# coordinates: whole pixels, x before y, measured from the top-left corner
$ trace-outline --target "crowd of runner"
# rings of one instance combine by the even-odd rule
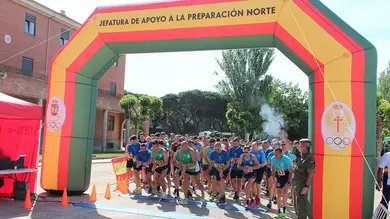
[[[169,136],[162,132],[147,137],[142,133],[138,136],[131,136],[126,147],[127,163],[128,172],[135,171],[134,180],[136,185],[135,194],[142,194],[142,187],[150,194],[165,199],[170,196],[178,199],[183,204],[187,204],[191,197],[199,196],[204,201],[208,193],[208,201],[226,203],[225,189],[230,189],[234,194],[232,199],[236,202],[242,200],[247,210],[259,206],[261,197],[268,200],[267,207],[271,210],[273,203],[277,203],[278,217],[283,217],[287,215],[286,207],[288,198],[293,195],[292,182],[292,169],[296,158],[301,154],[297,149],[300,141],[294,141],[292,145],[287,138],[282,139],[246,141],[238,138],[214,138],[183,135],[170,134]],[[139,177],[142,169],[145,177]],[[185,197],[180,197],[180,190]]]

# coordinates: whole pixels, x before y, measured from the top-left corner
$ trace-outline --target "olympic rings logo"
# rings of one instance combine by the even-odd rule
[[[329,145],[335,145],[340,148],[343,149],[350,145],[351,143],[351,139],[347,137],[341,138],[342,137],[338,137],[332,138],[334,137],[330,137],[326,138],[326,143]]]

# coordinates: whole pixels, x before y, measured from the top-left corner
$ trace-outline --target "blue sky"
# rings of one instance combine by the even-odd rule
[[[221,56],[221,51],[203,51],[199,52],[186,52],[166,53],[144,54],[135,54],[127,55],[125,89],[137,93],[141,93],[158,96],[162,96],[168,93],[176,93],[187,90],[195,89],[216,91],[215,84],[222,78],[213,74],[215,71],[222,72],[216,62]],[[378,53],[378,70],[385,69],[390,58],[390,17],[389,12],[390,4],[390,0],[323,0],[322,2],[357,31],[369,40],[376,46]],[[57,11],[66,10],[66,15],[82,23],[92,12],[98,6],[121,4],[127,4],[147,2],[157,2],[155,0],[56,0],[36,0],[39,2]],[[277,51],[275,59],[270,69],[269,74],[285,82],[292,82],[299,85],[303,90],[308,91],[308,83],[306,75],[281,53]],[[141,77],[142,78],[145,83],[139,83]]]

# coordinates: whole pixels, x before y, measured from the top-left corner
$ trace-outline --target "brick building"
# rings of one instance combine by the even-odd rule
[[[64,10],[59,13],[36,2],[31,0],[1,0],[0,11],[0,92],[34,103],[45,106],[46,102],[48,82],[47,80],[50,67],[50,62],[57,52],[70,38],[75,31],[80,25],[79,23],[66,16]],[[99,89],[96,104],[97,109],[96,114],[95,136],[94,151],[111,151],[120,149],[124,115],[119,105],[119,101],[124,92],[125,60],[125,56],[122,56],[108,71],[99,81],[98,87]]]

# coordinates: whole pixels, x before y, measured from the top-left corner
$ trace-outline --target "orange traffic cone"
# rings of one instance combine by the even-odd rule
[[[105,198],[109,200],[110,199],[111,199],[110,187],[108,183],[107,184],[105,194]]]
[[[29,209],[33,208],[32,207],[30,192],[29,188],[26,193],[24,205],[24,208]]]
[[[96,202],[97,198],[96,197],[96,188],[94,184],[91,195],[90,196],[90,201],[92,202]]]
[[[67,207],[68,205],[68,204],[67,189],[65,188],[63,192],[63,195],[61,201],[61,206],[63,207]]]

